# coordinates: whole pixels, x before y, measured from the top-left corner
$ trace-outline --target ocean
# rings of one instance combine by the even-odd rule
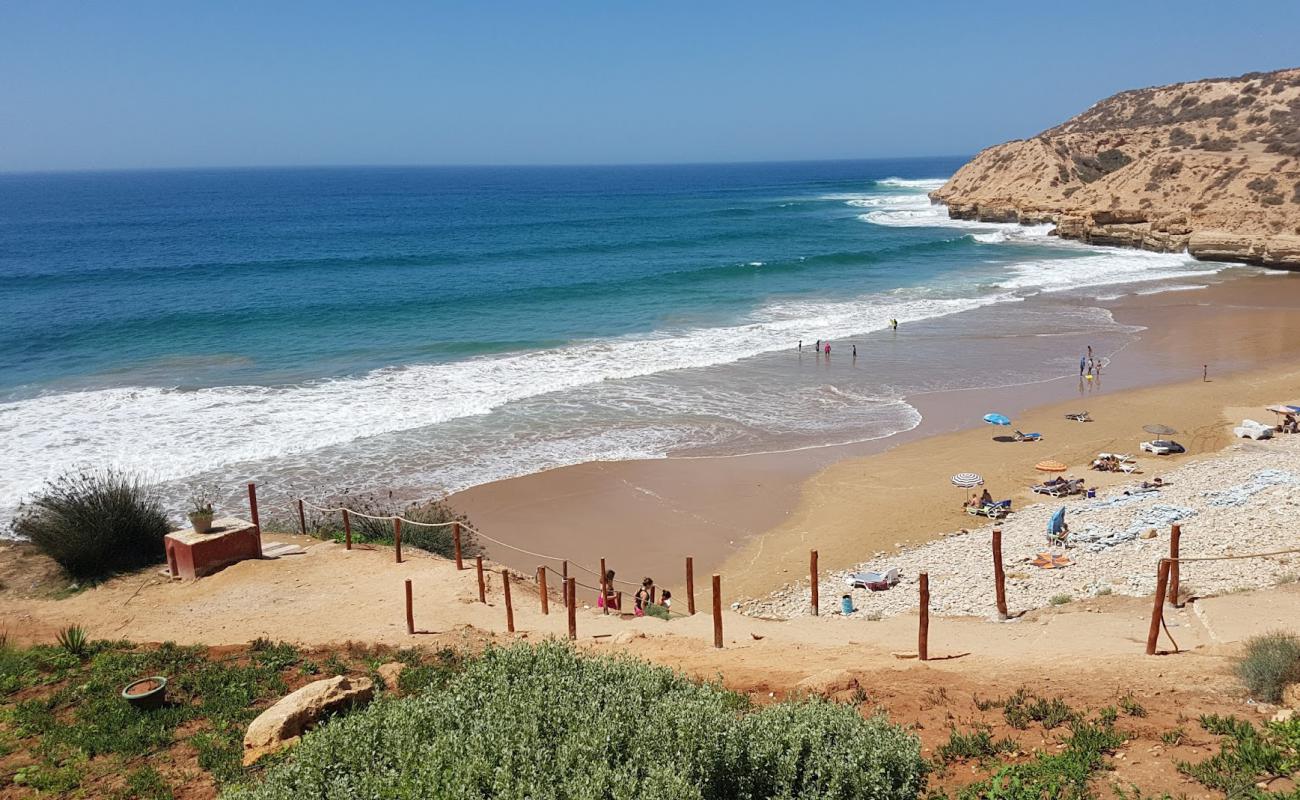
[[[1047,236],[1048,228],[952,221],[926,197],[964,158],[771,164],[597,167],[255,169],[0,175],[0,521],[53,474],[76,468],[117,466],[159,481],[176,508],[193,484],[216,485],[234,501],[244,481],[259,480],[270,492],[325,494],[365,488],[427,497],[502,478],[585,461],[778,451],[881,438],[916,426],[920,416],[906,398],[921,392],[1044,380],[1074,371],[1084,343],[1113,353],[1134,335],[1089,300],[1142,289],[1195,286],[1223,268],[1181,255],[1084,247]],[[830,358],[812,352],[817,340],[830,340]],[[1060,302],[1024,304],[1031,295],[1059,296]]]

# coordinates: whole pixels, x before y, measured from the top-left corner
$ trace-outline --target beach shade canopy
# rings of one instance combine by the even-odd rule
[[[1065,523],[1066,508],[1063,506],[1053,514],[1048,523],[1047,531],[1049,537],[1055,537],[1062,531]]]
[[[1035,469],[1048,472],[1064,472],[1068,467],[1064,463],[1053,460],[1046,460],[1038,462],[1035,466]]]
[[[983,421],[989,424],[1004,426],[1008,426],[1011,424],[1011,420],[1007,416],[996,413],[989,413],[983,416]]]
[[[1287,408],[1296,413],[1300,413],[1300,406],[1288,405]]]
[[[966,488],[972,488],[983,484],[984,482],[981,476],[975,473],[969,472],[963,472],[952,476],[951,483],[955,486]]]
[[[1169,426],[1160,424],[1151,424],[1143,426],[1143,430],[1148,433],[1155,435],[1162,436],[1172,435],[1178,433],[1175,429]]]

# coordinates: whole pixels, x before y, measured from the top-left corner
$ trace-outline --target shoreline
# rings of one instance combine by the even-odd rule
[[[1027,487],[1034,460],[1064,456],[1075,450],[1136,449],[1143,418],[1130,427],[1088,424],[1086,440],[1070,441],[1080,431],[1057,424],[1062,411],[1114,407],[1125,414],[1155,402],[1148,415],[1183,409],[1179,396],[1199,386],[1203,362],[1211,365],[1211,381],[1192,393],[1194,426],[1171,422],[1180,428],[1206,429],[1186,443],[1190,456],[1220,450],[1228,439],[1220,420],[1223,404],[1207,396],[1257,384],[1264,373],[1300,350],[1300,282],[1285,274],[1234,278],[1199,290],[1133,294],[1106,301],[1079,299],[1077,303],[1107,308],[1121,324],[1143,327],[1102,375],[1102,386],[1083,396],[1070,376],[1027,385],[942,391],[905,397],[923,416],[916,428],[883,439],[775,453],[585,463],[484,484],[450,496],[484,530],[526,532],[508,540],[530,551],[562,555],[591,565],[606,557],[621,579],[655,576],[660,584],[678,589],[683,583],[683,556],[693,556],[697,576],[715,569],[725,574],[727,598],[762,596],[803,574],[814,538],[825,570],[849,567],[879,551],[929,541],[966,523],[950,510],[962,497],[946,480],[953,472],[975,470],[993,481]],[[1047,435],[1043,442],[986,448],[991,432],[980,429],[979,415],[994,408]],[[499,547],[488,548],[492,559],[531,572],[541,561]],[[988,466],[979,462],[987,454],[996,456]],[[923,480],[897,480],[917,472]]]

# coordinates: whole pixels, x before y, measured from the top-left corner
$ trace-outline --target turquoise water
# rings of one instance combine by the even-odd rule
[[[1005,360],[1008,342],[1050,331],[1094,339],[1124,335],[1104,311],[1072,301],[1051,312],[1017,310],[1017,300],[1042,292],[1095,295],[1134,281],[1187,280],[1215,271],[1184,256],[1079,248],[1046,237],[1046,229],[953,222],[925,197],[962,162],[958,158],[784,164],[574,168],[434,168],[181,171],[0,176],[0,430],[8,455],[0,470],[0,510],[10,508],[49,475],[76,464],[113,464],[141,470],[176,487],[194,481],[295,483],[317,491],[361,485],[431,493],[583,460],[796,448],[885,436],[917,424],[909,393],[1001,381],[1041,379],[1077,361],[1076,343],[1016,344],[1020,356],[994,372],[981,365]],[[833,340],[829,361],[809,352],[816,339]]]

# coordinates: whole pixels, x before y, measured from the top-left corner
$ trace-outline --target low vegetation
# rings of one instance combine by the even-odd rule
[[[470,522],[467,516],[457,511],[445,500],[438,499],[405,504],[394,501],[391,497],[372,493],[345,493],[332,497],[328,502],[329,507],[345,507],[361,513],[350,515],[353,542],[391,544],[395,542],[394,524],[391,520],[368,518],[399,516],[408,521],[402,524],[402,545],[421,549],[448,558],[454,557],[453,528],[449,523],[462,522],[461,542],[463,555],[472,556],[481,553],[481,547],[468,527]],[[308,532],[317,537],[343,541],[345,532],[340,513],[314,513],[307,522]]]
[[[746,697],[689,680],[669,670],[626,658],[590,657],[558,643],[489,650],[439,690],[408,698],[378,701],[365,710],[335,721],[310,736],[258,786],[231,791],[231,800],[270,800],[306,797],[377,797],[516,798],[533,797],[702,798],[838,798],[915,797],[923,786],[926,769],[916,738],[878,716],[864,718],[854,707],[815,699],[753,708]]]
[[[171,528],[154,490],[138,476],[117,470],[107,470],[67,473],[47,483],[34,498],[23,504],[12,527],[19,537],[29,539],[43,552],[55,560],[74,578],[96,580],[118,572],[162,562],[164,554],[163,538]]]
[[[1300,683],[1300,637],[1284,632],[1273,632],[1254,637],[1247,641],[1244,654],[1237,666],[1237,672],[1239,677],[1256,700],[1269,703],[1276,703],[1280,700],[1285,686],[1290,683]]]
[[[1292,781],[1300,771],[1300,719],[1266,723],[1261,729],[1239,718],[1210,715],[1201,717],[1200,724],[1207,732],[1221,737],[1219,752],[1207,760],[1196,764],[1179,762],[1178,770],[1208,788],[1222,792],[1229,798],[1300,798],[1300,792],[1269,793],[1266,788],[1275,780],[1284,778]]]

